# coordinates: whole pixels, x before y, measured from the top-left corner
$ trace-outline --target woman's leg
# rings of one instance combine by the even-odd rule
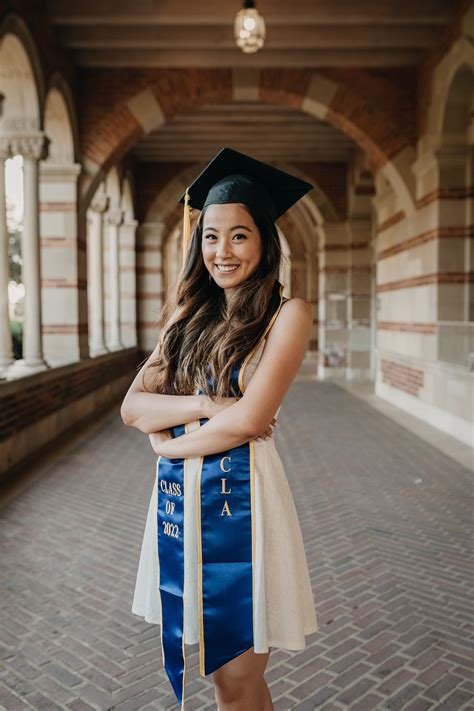
[[[254,647],[251,648],[226,664],[213,673],[213,679],[215,686],[215,696],[219,711],[273,711],[273,706],[269,690],[263,675],[271,650],[267,653],[254,653]]]

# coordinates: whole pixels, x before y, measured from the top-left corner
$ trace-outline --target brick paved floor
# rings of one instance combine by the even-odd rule
[[[277,649],[271,654],[266,676],[276,709],[368,711],[372,709],[474,709],[472,598],[469,530],[472,487],[469,471],[335,384],[295,382],[283,406],[275,438],[291,484],[304,535],[321,630],[308,638],[309,646],[299,654]],[[86,709],[178,709],[161,665],[159,630],[131,613],[130,609],[141,542],[153,479],[155,458],[146,436],[121,424],[118,409],[55,461],[44,466],[40,476],[2,508],[3,579],[0,634],[2,669],[0,673],[0,709]],[[215,709],[212,684],[197,675],[197,645],[187,662],[188,709]]]

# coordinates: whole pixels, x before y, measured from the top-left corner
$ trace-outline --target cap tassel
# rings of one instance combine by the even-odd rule
[[[187,187],[185,195],[184,211],[183,226],[183,265],[184,265],[186,258],[188,250],[190,238],[191,230],[191,208],[189,204],[190,196]]]

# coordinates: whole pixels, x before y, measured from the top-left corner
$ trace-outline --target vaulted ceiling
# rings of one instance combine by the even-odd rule
[[[354,147],[353,142],[342,133],[328,124],[290,107],[275,106],[253,102],[235,102],[231,104],[202,107],[182,116],[177,116],[162,127],[141,139],[132,152],[137,159],[143,161],[205,161],[222,147],[227,146],[250,154],[261,160],[276,162],[306,161],[310,155],[314,161],[347,161]]]

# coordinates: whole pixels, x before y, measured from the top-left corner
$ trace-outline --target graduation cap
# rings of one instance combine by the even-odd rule
[[[226,147],[219,151],[182,195],[178,202],[184,205],[183,242],[183,264],[186,257],[190,235],[190,209],[195,208],[201,210],[209,204],[240,203],[250,206],[259,206],[275,220],[312,189],[313,185],[290,174],[235,150]]]

